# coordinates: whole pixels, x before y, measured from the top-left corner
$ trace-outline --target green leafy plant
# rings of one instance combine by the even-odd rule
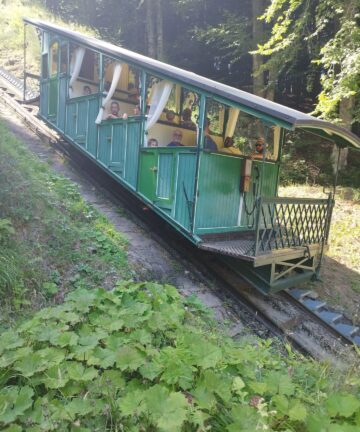
[[[108,431],[227,431],[284,430],[318,432],[324,424],[330,431],[357,431],[360,425],[359,381],[356,376],[347,375],[341,385],[333,384],[327,368],[298,356],[287,346],[288,356],[284,357],[274,352],[269,341],[257,341],[251,344],[234,342],[218,330],[208,326],[198,313],[195,300],[182,299],[173,286],[150,283],[123,282],[112,291],[79,289],[69,294],[62,305],[41,310],[34,317],[0,336],[0,428],[10,431]]]

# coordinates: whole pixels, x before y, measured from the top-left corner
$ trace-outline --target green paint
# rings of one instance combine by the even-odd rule
[[[158,166],[157,167],[158,157],[157,150],[143,149],[140,153],[140,159],[139,182],[138,189],[139,193],[150,200],[154,203],[156,196],[157,172]]]
[[[49,117],[51,121],[56,122],[57,111],[58,99],[58,78],[56,77],[53,77],[49,78],[49,98],[48,113],[48,117]]]

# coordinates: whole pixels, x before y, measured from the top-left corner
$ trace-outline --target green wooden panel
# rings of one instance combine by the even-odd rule
[[[112,138],[111,133],[112,135],[112,125],[110,124],[101,124],[99,127],[99,132],[98,155],[98,160],[102,163],[107,167],[108,167],[110,160],[111,146]]]
[[[45,118],[49,117],[48,116],[48,111],[49,101],[48,99],[49,95],[48,88],[49,90],[49,85],[47,81],[42,81],[40,85],[40,114]]]
[[[59,104],[58,121],[57,125],[59,129],[63,132],[65,132],[65,128],[66,108],[67,84],[67,78],[62,76],[59,80]]]
[[[196,154],[182,153],[178,155],[178,166],[176,183],[175,208],[174,217],[178,223],[187,229],[190,229],[190,223],[193,209],[192,202],[194,198],[194,187],[196,167]]]
[[[87,133],[86,146],[87,150],[92,156],[96,157],[97,143],[98,127],[95,121],[98,114],[99,107],[99,103],[98,98],[92,98],[88,100],[89,107],[88,105],[88,124]]]
[[[136,122],[130,122],[126,123],[127,125],[126,139],[127,139],[126,145],[125,166],[124,178],[127,183],[134,188],[136,188],[137,181],[138,167],[138,162],[139,152],[141,137],[141,122],[140,121]]]
[[[140,194],[141,194],[153,202],[156,197],[157,171],[158,154],[156,150],[145,149],[140,152],[140,166],[139,179],[138,190]]]
[[[124,165],[126,154],[127,125],[124,122],[119,124],[113,124],[113,133],[111,151],[110,164],[109,166],[112,171],[118,175],[123,178],[124,176]]]
[[[76,136],[76,124],[77,110],[77,106],[76,102],[72,102],[67,104],[66,111],[66,126],[65,130],[67,135],[74,140],[75,140]]]
[[[88,113],[88,101],[86,100],[82,100],[78,102],[77,101],[76,123],[76,137],[75,139],[78,144],[85,147],[87,131]]]
[[[250,192],[244,193],[243,200],[241,222],[241,226],[247,229],[253,229],[255,224],[255,216],[256,212],[252,212],[254,207],[255,200],[260,194],[265,197],[274,197],[276,193],[278,172],[279,168],[277,164],[269,163],[264,164],[259,161],[253,161],[252,167]],[[262,177],[262,189],[260,192],[261,179]],[[247,213],[253,213],[250,215]]]
[[[53,78],[49,78],[49,102],[48,115],[51,121],[55,123],[56,121],[57,112],[58,98],[58,81],[57,77]]]
[[[174,159],[174,155],[170,153],[163,153],[159,152],[158,170],[157,183],[157,187],[156,194],[157,198],[169,201],[172,201],[172,191],[173,179]]]
[[[240,201],[240,195],[239,191],[240,177],[241,159],[233,157],[219,155],[214,153],[202,153],[200,161],[198,195],[196,206],[196,219],[195,226],[197,230],[202,228],[213,229],[236,227],[237,225]]]

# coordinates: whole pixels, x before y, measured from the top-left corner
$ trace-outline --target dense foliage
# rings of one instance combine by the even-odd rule
[[[319,95],[316,112],[326,119],[335,120],[341,117],[338,104],[342,101],[353,97],[356,108],[350,115],[355,122],[360,120],[357,104],[360,87],[360,55],[359,51],[360,33],[359,17],[360,7],[358,0],[352,0],[345,2],[341,0],[318,0],[310,2],[306,0],[289,0],[281,1],[273,0],[261,18],[272,24],[270,37],[267,42],[259,47],[259,53],[271,57],[266,67],[276,71],[277,77],[297,65],[306,77],[306,86],[308,90],[314,86],[314,78],[320,81],[322,87]]]
[[[358,398],[358,379],[353,382],[349,376],[340,387],[330,385],[325,368],[318,368],[310,361],[298,358],[289,351],[286,358],[273,353],[268,343],[256,341],[252,344],[235,343],[199,320],[191,311],[196,306],[180,297],[175,288],[151,283],[120,283],[114,291],[79,289],[70,294],[63,305],[42,310],[15,330],[10,330],[0,335],[0,425],[8,431],[105,431],[206,431],[252,432],[256,430],[327,432],[356,432],[360,425],[360,402]]]

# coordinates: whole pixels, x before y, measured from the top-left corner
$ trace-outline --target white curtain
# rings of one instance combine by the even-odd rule
[[[173,87],[173,83],[164,80],[154,85],[154,90],[153,90],[150,104],[150,108],[145,128],[146,131],[154,125],[158,120],[165,107]]]
[[[70,98],[73,97],[74,92],[72,87],[75,82],[78,78],[81,68],[83,60],[85,53],[85,48],[81,47],[78,47],[75,51],[74,53],[75,59],[73,66],[73,67],[69,84],[69,94]]]
[[[234,134],[238,118],[240,111],[238,108],[231,107],[229,111],[229,115],[227,123],[225,137],[229,137],[232,138]]]
[[[98,115],[95,121],[96,124],[100,124],[103,118],[103,114],[105,109],[106,104],[110,101],[117,87],[121,74],[122,67],[121,63],[116,63],[114,68],[111,86],[105,98],[103,98],[101,107],[100,108]]]

